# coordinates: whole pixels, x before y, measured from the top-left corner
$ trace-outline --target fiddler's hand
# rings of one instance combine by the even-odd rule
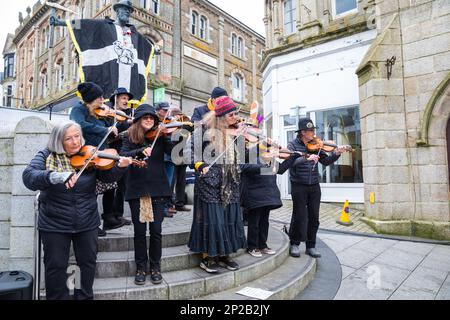
[[[132,164],[133,162],[132,158],[128,157],[121,157],[119,161],[118,162],[118,167],[121,168],[126,168]]]
[[[348,151],[348,148],[344,146],[340,146],[336,149],[335,153],[336,155],[340,155],[343,154],[343,153]]]
[[[152,154],[152,149],[153,148],[150,147],[146,148],[143,152],[143,153],[146,157],[150,157]]]
[[[209,172],[210,168],[208,167],[204,167],[201,172],[202,177],[203,176],[207,174]]]
[[[117,127],[113,126],[115,127],[112,127],[112,129],[111,134],[113,134],[116,138],[119,134]]]
[[[74,188],[77,182],[78,178],[76,174],[72,174],[74,175],[67,181],[65,185],[68,191],[69,190],[70,190]]]
[[[316,164],[319,162],[320,158],[318,155],[312,154],[311,156],[310,154],[308,158],[307,156],[307,160],[310,161],[314,162]]]

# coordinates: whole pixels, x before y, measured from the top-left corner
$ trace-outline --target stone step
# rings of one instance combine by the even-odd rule
[[[117,278],[129,276],[134,276],[136,269],[134,257],[134,251],[121,251],[117,252],[98,252],[96,271],[96,278]],[[199,265],[200,259],[198,254],[191,253],[186,245],[163,248],[163,253],[161,263],[162,271],[167,272],[193,268]],[[268,245],[272,248],[278,251],[283,248],[285,239],[280,236],[279,232],[272,229],[269,233],[269,240]],[[233,258],[246,252],[242,250],[233,256]],[[74,258],[72,258],[70,262],[74,262]]]
[[[134,238],[133,226],[127,226],[116,230],[107,231],[107,236],[98,239],[98,252],[126,252],[134,250],[134,243],[133,236]],[[190,226],[181,226],[178,228],[171,227],[170,229],[163,230],[162,247],[165,248],[180,246],[188,243],[190,232]],[[147,241],[149,240],[149,236],[147,236]]]
[[[301,258],[293,258],[289,256],[286,260],[280,267],[260,278],[235,288],[198,298],[200,300],[218,300],[222,301],[233,300],[255,300],[257,299],[237,294],[241,290],[247,287],[261,289],[273,292],[273,293],[268,300],[292,300],[306,288],[313,279],[316,272],[317,264],[317,260],[303,254]]]
[[[289,241],[286,235],[280,231],[271,228],[269,239],[271,239],[270,244],[273,248],[277,250],[277,254],[272,256],[265,256],[262,258],[255,258],[247,254],[240,254],[233,258],[239,263],[241,268],[235,272],[231,272],[225,269],[220,269],[220,272],[216,274],[209,274],[197,267],[181,270],[165,272],[163,269],[163,283],[159,285],[154,285],[149,281],[145,286],[136,286],[134,283],[134,277],[106,278],[102,278],[96,279],[94,285],[95,299],[102,300],[113,300],[118,299],[123,300],[127,299],[132,300],[182,300],[193,299],[227,290],[232,288],[257,279],[267,274],[272,272],[283,264],[288,256],[289,245]],[[276,242],[280,244],[275,248]]]

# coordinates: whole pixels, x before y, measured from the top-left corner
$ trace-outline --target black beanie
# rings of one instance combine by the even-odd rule
[[[220,87],[215,87],[212,92],[211,97],[213,99],[220,98],[218,97],[224,96],[228,96],[228,94],[226,90]]]
[[[92,82],[86,82],[78,85],[78,90],[81,95],[83,100],[85,103],[89,103],[103,96],[104,92],[100,86]]]

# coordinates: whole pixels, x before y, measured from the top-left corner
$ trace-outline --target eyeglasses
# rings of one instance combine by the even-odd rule
[[[237,115],[237,113],[235,112],[231,112],[233,113],[229,113],[228,116],[229,117],[236,117]]]
[[[142,120],[146,121],[150,120],[154,120],[155,119],[151,116],[144,116],[143,115]]]

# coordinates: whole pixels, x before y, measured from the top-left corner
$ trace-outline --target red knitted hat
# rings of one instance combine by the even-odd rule
[[[237,106],[233,100],[229,97],[228,96],[224,96],[219,98],[214,101],[215,111],[217,117],[221,117],[226,115],[227,114],[237,110]]]

